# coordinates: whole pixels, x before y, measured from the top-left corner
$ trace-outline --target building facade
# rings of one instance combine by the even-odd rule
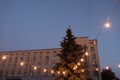
[[[3,80],[30,80],[28,79],[33,80],[54,80],[54,79],[57,75],[58,77],[60,73],[54,72],[53,68],[55,65],[55,64],[59,62],[59,57],[56,55],[61,53],[61,49],[59,48],[54,48],[50,49],[46,49],[28,50],[12,51],[8,51],[0,52],[0,79]],[[87,47],[87,52],[84,57],[87,64],[88,74],[89,79],[92,80],[101,80],[100,64],[99,62],[98,49],[97,40],[89,40],[88,37],[83,37],[79,38],[76,38],[76,43]]]

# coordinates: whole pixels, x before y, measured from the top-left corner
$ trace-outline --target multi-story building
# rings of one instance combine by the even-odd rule
[[[53,48],[51,49],[46,49],[28,50],[10,51],[8,51],[0,52],[0,79],[3,80],[14,80],[12,79],[19,80],[28,80],[30,78],[32,80],[54,80],[54,78],[60,74],[59,72],[57,73],[54,72],[53,67],[57,63],[59,62],[59,57],[56,55],[61,53],[61,48]],[[88,73],[88,77],[92,80],[101,80],[100,70],[100,66],[98,53],[98,49],[97,40],[89,40],[88,37],[83,37],[79,38],[76,38],[76,40],[77,44],[84,45],[82,46],[87,46],[87,52],[85,56],[85,60],[87,64]]]

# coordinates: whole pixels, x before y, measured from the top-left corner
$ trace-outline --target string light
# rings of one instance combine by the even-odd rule
[[[20,65],[23,66],[24,64],[24,62],[21,62]]]
[[[37,70],[37,68],[38,67],[34,66],[34,70]]]
[[[88,52],[86,52],[85,55],[88,56]]]
[[[82,62],[84,62],[84,59],[82,58],[79,60]]]
[[[99,71],[98,67],[97,69],[96,67],[96,71]]]
[[[104,68],[107,70],[109,70],[109,67],[107,66]]]
[[[63,75],[65,75],[65,71],[63,71]]]
[[[3,60],[7,59],[7,56],[5,55],[3,56],[2,57]]]
[[[60,74],[60,71],[57,71],[57,74]]]
[[[51,73],[54,74],[54,70],[51,70]]]
[[[81,72],[84,72],[84,70],[81,70]]]
[[[73,68],[75,70],[79,67],[77,65]]]
[[[80,66],[80,63],[78,61],[77,65]]]
[[[42,70],[45,72],[48,70],[44,69]]]

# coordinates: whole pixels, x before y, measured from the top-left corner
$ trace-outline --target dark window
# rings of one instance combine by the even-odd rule
[[[94,44],[94,42],[90,42],[90,44]]]
[[[49,61],[49,56],[46,56],[46,61]]]
[[[91,47],[91,50],[92,52],[95,51],[95,47]]]
[[[29,52],[28,54],[30,54]]]
[[[96,59],[96,56],[93,52],[92,57],[94,59]]]
[[[46,52],[49,53],[49,51]]]
[[[36,52],[33,53],[36,54]]]
[[[56,51],[53,51],[53,53],[56,53]]]
[[[41,51],[40,53],[42,53]]]
[[[97,63],[95,62],[92,63],[93,66],[97,66]]]
[[[42,60],[42,56],[40,56],[40,60]]]

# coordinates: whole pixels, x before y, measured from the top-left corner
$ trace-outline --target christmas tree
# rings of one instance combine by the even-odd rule
[[[76,44],[76,40],[75,42],[76,36],[75,38],[73,34],[72,36],[72,32],[70,28],[71,27],[67,28],[65,37],[64,38],[62,42],[60,42],[61,46],[61,52],[62,53],[58,54],[59,59],[60,57],[60,62],[55,65],[54,70],[58,72],[59,74],[55,80],[87,80],[86,72],[87,72],[85,60],[86,59],[82,57],[85,55],[86,48],[85,50],[84,46]]]

